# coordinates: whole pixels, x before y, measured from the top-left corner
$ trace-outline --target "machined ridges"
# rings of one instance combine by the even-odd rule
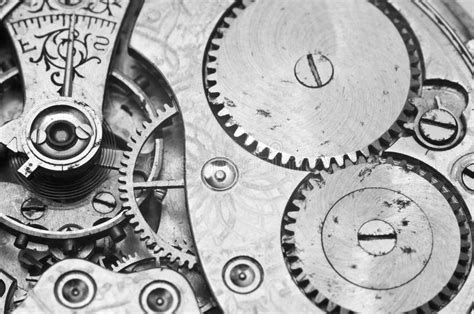
[[[182,267],[186,266],[191,269],[195,266],[197,261],[195,256],[181,250],[169,244],[158,234],[151,229],[141,213],[135,197],[135,192],[133,178],[136,161],[144,144],[157,128],[161,126],[167,120],[178,113],[176,108],[165,105],[164,111],[157,110],[157,117],[152,117],[152,122],[143,122],[143,128],[136,131],[136,135],[132,136],[128,144],[130,151],[124,153],[124,157],[121,163],[123,167],[119,171],[122,176],[118,179],[121,184],[119,189],[121,193],[121,198],[123,201],[123,207],[131,225],[150,251],[155,255],[161,258],[167,258],[172,262],[176,262]]]
[[[461,243],[457,266],[453,274],[442,290],[428,302],[409,312],[410,313],[430,313],[437,312],[449,303],[462,288],[472,267],[473,253],[472,243],[474,234],[465,211],[466,206],[452,185],[437,174],[436,170],[409,157],[393,154],[385,154],[379,157],[360,158],[354,163],[348,162],[342,167],[333,165],[330,169],[320,172],[310,174],[300,185],[292,196],[291,203],[287,206],[282,223],[282,251],[290,273],[298,286],[305,294],[311,300],[323,310],[338,313],[348,313],[352,311],[333,303],[319,292],[315,286],[311,283],[304,271],[304,266],[299,258],[294,238],[298,216],[301,210],[311,210],[306,207],[306,200],[313,189],[323,187],[325,183],[324,175],[328,175],[354,165],[366,163],[389,164],[403,169],[407,172],[415,173],[426,180],[440,192],[447,201],[456,217],[460,233]]]
[[[216,118],[228,135],[249,152],[262,159],[275,165],[291,169],[305,171],[318,171],[329,168],[334,164],[343,167],[347,159],[353,161],[362,156],[368,157],[379,154],[392,145],[401,137],[406,134],[405,124],[411,121],[416,116],[416,107],[409,101],[421,94],[424,68],[421,50],[414,34],[407,22],[393,6],[385,0],[370,0],[370,2],[386,15],[397,29],[406,47],[409,57],[411,78],[409,90],[405,104],[399,116],[386,132],[367,146],[353,152],[346,152],[342,155],[334,156],[322,156],[300,157],[279,151],[258,140],[258,134],[252,135],[235,120],[225,105],[230,101],[220,92],[217,75],[218,57],[222,39],[235,20],[248,6],[255,2],[255,0],[245,0],[234,3],[226,12],[215,27],[213,34],[208,44],[204,70],[206,92],[210,106]]]
[[[460,232],[461,240],[460,254],[458,260],[458,264],[455,271],[449,281],[441,291],[431,300],[415,310],[411,311],[413,313],[420,313],[418,312],[431,313],[434,311],[438,311],[450,302],[462,288],[472,267],[473,252],[472,243],[472,231],[467,216],[463,209],[466,205],[461,204],[462,198],[455,193],[456,189],[450,183],[440,179],[435,176],[435,169],[431,169],[420,165],[413,161],[399,160],[390,157],[385,160],[386,163],[402,167],[406,170],[417,174],[432,184],[443,196],[448,202],[453,211],[457,220]]]

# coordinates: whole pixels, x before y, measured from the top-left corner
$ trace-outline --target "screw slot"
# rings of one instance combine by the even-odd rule
[[[23,203],[21,207],[21,212],[23,216],[29,220],[37,220],[43,217],[47,209],[47,207],[43,202],[38,199],[34,198],[30,198]]]
[[[111,193],[107,192],[101,192],[96,195],[92,201],[93,208],[98,212],[103,214],[107,214],[111,212],[116,208],[117,204],[117,202],[115,198]]]
[[[455,141],[460,131],[459,128],[460,127],[455,117],[449,112],[443,109],[434,109],[426,112],[422,115],[419,124],[419,130],[422,138],[428,143],[437,147],[441,147],[454,144]]]
[[[303,56],[299,59],[295,65],[294,72],[297,79],[300,83],[306,87],[311,88],[318,88],[322,87],[326,85],[332,80],[334,73],[334,68],[332,62],[325,56],[319,53],[310,53]]]
[[[397,235],[394,228],[388,223],[381,220],[375,219],[365,222],[360,228],[357,235],[358,241],[362,249],[368,253],[373,256],[380,256],[385,255],[391,252],[394,248],[396,244],[397,240]]]

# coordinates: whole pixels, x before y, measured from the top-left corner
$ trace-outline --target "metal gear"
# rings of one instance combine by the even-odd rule
[[[196,265],[196,258],[194,254],[177,246],[173,237],[169,239],[163,237],[160,232],[156,232],[152,229],[140,210],[139,203],[137,200],[137,191],[151,189],[161,191],[172,188],[184,188],[184,179],[172,180],[153,180],[153,178],[144,182],[135,182],[136,177],[135,168],[136,161],[144,145],[158,129],[163,127],[164,123],[178,113],[176,107],[172,107],[165,105],[163,111],[157,109],[157,116],[152,118],[151,122],[143,122],[143,129],[137,130],[137,135],[131,137],[129,144],[131,151],[124,153],[124,158],[122,162],[123,167],[120,171],[121,175],[119,182],[123,185],[118,189],[123,193],[121,197],[124,202],[123,207],[127,216],[130,217],[130,223],[135,229],[135,231],[145,243],[148,248],[158,257],[167,258],[172,262],[176,262],[181,266],[186,266],[191,269]]]
[[[347,163],[343,169],[334,166],[329,173],[311,174],[296,190],[285,212],[282,229],[282,246],[288,269],[297,285],[310,300],[323,310],[334,312],[405,312],[428,313],[441,310],[454,297],[464,284],[472,266],[472,231],[469,225],[468,209],[454,187],[433,169],[422,163],[401,155],[389,155],[379,158],[371,158],[366,162],[362,156],[357,164]]]
[[[178,263],[171,263],[168,261],[164,261],[166,265],[162,263],[161,267],[168,268],[178,272],[185,276],[192,286],[195,293],[198,304],[202,313],[206,313],[211,310],[216,308],[216,303],[205,283],[205,280],[201,272],[196,269],[191,270],[189,269],[180,267]],[[116,260],[117,261],[109,267],[112,271],[120,273],[129,273],[151,269],[160,267],[159,263],[155,258],[149,254],[145,254],[136,252],[135,253],[124,255]]]
[[[235,3],[220,20],[208,44],[205,62],[205,84],[208,100],[216,118],[229,135],[245,149],[263,159],[281,166],[302,170],[320,170],[335,162],[342,166],[346,155],[353,159],[358,151],[367,156],[372,152],[378,152],[388,147],[405,132],[404,124],[414,116],[415,109],[407,100],[420,94],[423,72],[422,55],[415,36],[407,22],[391,4],[384,0],[360,1],[281,1],[278,6],[271,1],[242,0]],[[375,49],[366,42],[388,42]],[[336,30],[329,25],[338,25]]]
[[[155,262],[156,259],[152,257],[150,258],[143,258],[138,255],[138,253],[133,253],[135,254],[123,256],[122,258],[118,259],[116,263],[112,265],[111,266],[111,270],[115,272],[132,272],[136,270],[132,269],[139,264],[146,263],[151,263]]]

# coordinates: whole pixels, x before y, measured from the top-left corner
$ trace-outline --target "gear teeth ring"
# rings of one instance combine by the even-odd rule
[[[241,146],[254,155],[270,163],[290,169],[305,171],[319,171],[330,168],[334,164],[343,167],[347,159],[353,162],[361,156],[367,157],[379,154],[392,145],[401,137],[408,133],[404,125],[416,116],[416,108],[410,103],[411,99],[421,95],[424,69],[421,50],[418,41],[409,25],[397,10],[387,0],[368,0],[391,20],[398,31],[406,47],[410,64],[410,85],[407,98],[404,107],[396,120],[385,133],[366,147],[361,148],[357,151],[349,152],[336,156],[315,156],[299,157],[282,152],[260,141],[247,130],[242,127],[232,116],[226,105],[228,101],[219,89],[217,78],[218,60],[218,51],[221,46],[222,39],[228,30],[243,11],[257,1],[254,0],[241,0],[234,3],[220,19],[206,48],[206,58],[204,67],[206,94],[211,108],[216,118],[225,131]]]
[[[135,196],[133,177],[136,160],[143,146],[152,133],[166,121],[178,113],[177,108],[166,105],[164,111],[157,110],[157,117],[153,117],[151,122],[143,122],[143,128],[136,131],[136,135],[132,136],[128,144],[130,151],[124,153],[124,157],[121,163],[123,167],[119,171],[122,176],[118,179],[121,184],[119,189],[121,193],[121,197],[126,215],[135,232],[145,244],[150,251],[159,258],[166,258],[173,262],[178,263],[180,267],[187,267],[191,269],[196,265],[197,261],[195,256],[171,245],[165,241],[162,237],[151,229],[141,213],[137,202]]]
[[[437,312],[449,303],[462,288],[472,267],[473,253],[473,231],[469,223],[470,218],[461,197],[457,195],[453,186],[448,182],[436,175],[436,170],[409,157],[391,153],[367,158],[359,158],[357,162],[346,164],[343,168],[364,164],[387,164],[401,168],[408,173],[414,173],[421,177],[437,189],[447,201],[456,218],[460,233],[460,252],[455,270],[450,279],[438,293],[430,300],[407,313],[430,313]],[[341,313],[356,313],[333,302],[319,291],[313,284],[310,277],[305,272],[305,264],[299,257],[299,250],[295,236],[298,228],[297,223],[300,212],[307,211],[306,202],[313,190],[317,188],[324,188],[326,183],[322,175],[325,173],[331,175],[333,171],[324,171],[310,174],[300,185],[294,193],[290,202],[285,211],[282,222],[281,242],[283,254],[289,271],[297,285],[308,298],[321,309],[328,312]],[[318,232],[322,232],[321,225]]]
[[[137,254],[139,253],[134,253],[131,255],[127,255],[120,258],[119,259],[115,264],[111,265],[111,270],[115,272],[127,272],[127,268],[131,266],[136,265],[142,262],[147,261],[152,261],[156,259],[154,258],[142,258]]]

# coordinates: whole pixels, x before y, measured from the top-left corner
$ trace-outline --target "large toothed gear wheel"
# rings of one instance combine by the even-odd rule
[[[279,1],[277,6],[272,0],[253,1],[245,0],[236,2],[220,20],[207,47],[205,75],[208,100],[217,119],[224,128],[240,145],[261,158],[282,166],[304,170],[320,169],[335,161],[342,165],[345,154],[355,158],[357,152],[379,151],[388,147],[404,133],[403,124],[413,116],[414,108],[407,100],[419,94],[422,80],[422,68],[421,53],[416,39],[407,22],[387,1],[341,0],[322,1],[292,0]]]
[[[181,266],[186,266],[191,269],[196,265],[196,257],[189,250],[181,248],[177,245],[173,234],[163,234],[156,232],[152,229],[140,210],[140,192],[151,189],[161,194],[166,195],[166,190],[176,188],[184,188],[184,178],[156,180],[153,178],[144,178],[137,174],[136,163],[142,150],[147,142],[151,140],[153,135],[162,128],[174,116],[179,113],[176,108],[165,105],[163,111],[157,109],[157,115],[151,118],[151,122],[145,122],[142,129],[137,130],[137,135],[131,137],[129,144],[130,152],[125,152],[122,164],[124,167],[119,171],[122,175],[119,180],[122,184],[119,190],[123,193],[121,197],[124,202],[123,206],[126,215],[130,217],[130,222],[133,226],[136,232],[145,243],[148,248],[158,257],[167,258],[172,262],[177,262]]]
[[[301,184],[287,208],[283,221],[282,243],[285,260],[293,279],[307,297],[323,310],[339,312],[385,313],[402,312],[432,313],[438,311],[451,301],[463,285],[470,271],[472,260],[472,233],[467,219],[468,210],[454,188],[434,170],[416,161],[400,156],[374,159],[354,165],[349,163],[342,169],[334,169],[333,173],[324,173],[312,175]]]

